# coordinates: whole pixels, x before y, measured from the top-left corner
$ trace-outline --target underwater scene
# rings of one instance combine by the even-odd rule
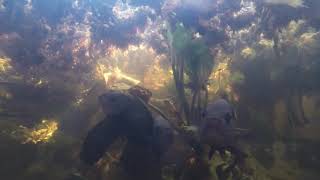
[[[0,0],[0,180],[320,180],[320,0]]]

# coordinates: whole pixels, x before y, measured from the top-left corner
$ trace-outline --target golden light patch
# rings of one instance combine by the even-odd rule
[[[275,43],[271,40],[266,39],[262,39],[259,41],[259,45],[260,45],[266,48],[273,48],[274,44]]]
[[[115,47],[110,47],[108,50],[108,55],[98,61],[96,73],[98,78],[104,80],[108,88],[115,88],[119,86],[125,87],[140,84],[151,90],[157,90],[165,86],[165,85],[170,79],[172,75],[168,70],[162,68],[161,64],[165,58],[164,56],[158,55],[154,49],[144,44],[138,45],[129,45],[127,49],[122,49]]]
[[[165,87],[173,77],[173,73],[172,71],[163,69],[160,65],[160,59],[156,59],[155,63],[148,69],[144,77],[143,84],[145,87],[151,90],[158,90]]]
[[[11,64],[10,63],[11,60],[8,58],[4,57],[0,57],[0,73],[4,73],[8,71],[8,70],[12,68]]]
[[[39,143],[45,143],[49,141],[51,139],[58,129],[58,122],[57,122],[53,120],[42,120],[42,122],[38,125],[35,128],[31,129],[21,126],[21,127],[24,131],[24,133],[25,139],[23,143],[25,144],[28,143],[38,144]]]
[[[209,78],[210,82],[211,81],[213,82],[209,85],[208,86],[208,91],[216,93],[219,89],[227,89],[225,88],[229,87],[229,78],[231,74],[229,68],[229,66],[227,62],[221,62],[217,64],[214,69],[213,72]]]
[[[253,59],[256,55],[256,53],[254,49],[248,47],[244,48],[241,52],[241,56],[246,59]]]

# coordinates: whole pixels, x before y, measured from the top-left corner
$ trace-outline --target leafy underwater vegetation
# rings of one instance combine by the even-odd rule
[[[186,124],[197,124],[200,120],[200,110],[205,107],[207,102],[214,100],[219,90],[224,90],[229,94],[238,114],[237,126],[250,130],[250,135],[240,141],[249,155],[247,162],[250,172],[240,178],[245,179],[269,179],[280,180],[319,179],[320,155],[320,112],[320,58],[320,1],[316,0],[159,0],[152,1],[133,0],[0,0],[0,179],[16,180],[27,179],[49,179],[61,180],[82,178],[93,179],[116,179],[114,168],[121,149],[121,141],[116,145],[96,167],[86,167],[79,160],[79,153],[82,141],[89,129],[104,117],[96,98],[108,88],[125,89],[139,83],[153,92],[153,103],[169,116],[181,120]],[[212,168],[229,160],[215,156],[210,162]],[[162,102],[162,99],[171,99],[175,112]],[[168,179],[172,178],[170,168],[163,174]],[[217,179],[214,170],[212,179]]]

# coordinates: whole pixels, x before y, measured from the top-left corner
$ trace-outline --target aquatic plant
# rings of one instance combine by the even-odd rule
[[[180,103],[183,108],[185,115],[188,124],[197,122],[201,120],[201,111],[206,107],[208,96],[208,91],[207,86],[209,77],[212,71],[214,63],[213,58],[211,54],[209,49],[201,38],[193,38],[194,34],[189,30],[185,28],[182,24],[177,24],[175,30],[168,29],[168,38],[170,50],[170,59],[172,66],[173,74]],[[187,89],[191,90],[191,102],[188,102],[188,98],[186,94]]]

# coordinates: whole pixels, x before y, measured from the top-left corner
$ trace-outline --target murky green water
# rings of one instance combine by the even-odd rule
[[[113,0],[0,0],[0,180],[76,180],[80,179],[99,180],[137,179],[130,170],[145,172],[147,179],[184,180],[221,180],[226,179],[245,180],[316,180],[320,178],[320,111],[320,1],[315,0]],[[218,99],[222,92],[226,96],[234,112],[231,117],[232,133],[223,128],[209,129],[213,137],[201,135],[209,115],[218,110],[209,106]],[[88,145],[92,157],[100,144],[110,143],[93,165],[86,164],[80,155],[84,148],[84,141],[90,131],[100,122],[120,122],[112,128],[106,125],[94,139],[100,142]],[[229,149],[223,149],[227,144],[246,153],[246,157],[229,172],[225,172],[238,154]],[[174,135],[171,139],[164,135],[155,137],[156,127],[168,127]],[[111,100],[99,102],[98,97],[111,91],[124,93]],[[210,146],[219,148],[211,153],[213,158],[208,158]],[[165,122],[157,124],[158,117]],[[219,176],[219,167],[225,173]],[[139,146],[147,142],[147,146]]]

